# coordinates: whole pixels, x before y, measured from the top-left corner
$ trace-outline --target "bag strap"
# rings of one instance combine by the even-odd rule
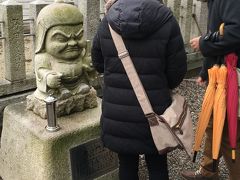
[[[109,27],[115,46],[118,52],[118,56],[120,59],[123,65],[127,75],[129,79],[137,98],[142,109],[144,113],[150,124],[151,125],[156,125],[156,113],[154,112],[148,97],[140,79],[138,75],[134,65],[126,47],[121,36],[111,28],[110,24]]]
[[[163,122],[164,123],[166,127],[173,136],[180,146],[182,148],[184,148],[184,146],[180,139],[178,137],[164,118],[158,115],[154,112],[148,97],[140,79],[130,56],[128,50],[127,50],[122,38],[119,34],[112,29],[110,25],[109,26],[110,32],[112,36],[114,43],[118,53],[118,57],[119,57],[123,65],[127,75],[129,79],[137,98],[146,118],[147,118],[149,123],[150,127],[154,126],[159,125],[159,121]]]

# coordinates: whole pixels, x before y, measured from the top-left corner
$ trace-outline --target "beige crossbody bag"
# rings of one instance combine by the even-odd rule
[[[177,148],[181,149],[186,151],[189,156],[192,157],[193,134],[193,130],[192,121],[186,102],[184,98],[178,94],[172,94],[172,103],[165,111],[162,115],[158,115],[154,112],[146,93],[144,88],[140,80],[130,56],[127,50],[123,41],[122,37],[112,29],[109,24],[110,31],[115,45],[118,52],[118,56],[120,59],[125,69],[127,75],[130,81],[137,98],[144,113],[149,123],[152,135],[154,142],[159,154],[162,154],[173,150]]]

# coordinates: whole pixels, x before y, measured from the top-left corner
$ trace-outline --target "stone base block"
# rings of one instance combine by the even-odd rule
[[[3,127],[0,151],[0,176],[5,180],[86,180],[90,179],[105,180],[109,179],[113,180],[117,179],[117,168],[118,164],[116,155],[103,147],[99,139],[100,132],[99,119],[101,112],[101,107],[100,105],[96,108],[86,110],[82,112],[72,114],[64,117],[58,118],[58,123],[61,128],[59,131],[52,133],[46,131],[45,127],[47,122],[42,119],[31,111],[26,110],[26,102],[19,103],[7,106],[4,112]]]
[[[65,115],[69,115],[71,113],[76,112],[80,112],[86,109],[93,108],[97,106],[97,97],[96,90],[93,88],[92,88],[89,93],[85,94],[82,95],[82,94],[73,95],[64,99],[58,100],[57,103],[56,113],[58,117]],[[47,117],[46,107],[46,103],[42,100],[35,98],[34,94],[27,96],[27,109],[30,110],[31,110],[36,114],[40,116],[44,119],[48,118]]]

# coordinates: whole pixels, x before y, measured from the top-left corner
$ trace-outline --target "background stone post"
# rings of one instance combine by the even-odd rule
[[[200,16],[199,23],[200,28],[203,34],[207,33],[207,27],[208,11],[207,2],[201,2]]]
[[[184,0],[182,6],[183,4],[184,9],[183,13],[184,18],[184,22],[182,28],[184,29],[182,29],[184,33],[183,32],[184,41],[185,39],[185,44],[188,44],[190,40],[190,38],[192,27],[192,14],[193,4],[193,0]]]
[[[43,0],[37,0],[32,2],[31,2],[29,7],[30,9],[30,16],[33,20],[34,21],[33,25],[34,23],[33,29],[30,30],[33,32],[35,32],[35,26],[37,17],[42,8],[46,6],[48,3]]]
[[[100,0],[100,14],[101,20],[104,16],[104,10],[105,10],[104,6],[105,4],[104,0]]]
[[[176,0],[172,3],[174,3],[173,7],[174,9],[173,8],[174,15],[177,20],[178,22],[180,18],[180,10],[181,4],[181,0],[177,0],[176,2]]]
[[[5,79],[11,81],[11,82],[16,81],[23,80],[26,78],[25,67],[24,43],[23,28],[23,12],[22,5],[17,4],[17,2],[13,0],[7,0],[0,4],[1,7],[0,7],[4,23],[3,30],[3,35],[5,38],[3,45],[4,49],[5,59]]]
[[[81,12],[84,16],[84,29],[85,33],[84,35],[87,40],[92,40],[97,30],[99,22],[100,22],[100,0],[79,0],[78,2],[78,6]]]

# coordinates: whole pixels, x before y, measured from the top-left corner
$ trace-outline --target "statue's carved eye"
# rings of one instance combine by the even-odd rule
[[[57,33],[54,37],[54,39],[55,39],[60,42],[67,42],[68,40],[68,38],[62,35],[58,34]]]
[[[80,32],[75,35],[75,39],[77,40],[81,40],[83,37],[83,30],[80,31]]]
[[[77,40],[81,40],[83,36],[84,35],[77,35],[79,36],[75,36],[76,41]]]

